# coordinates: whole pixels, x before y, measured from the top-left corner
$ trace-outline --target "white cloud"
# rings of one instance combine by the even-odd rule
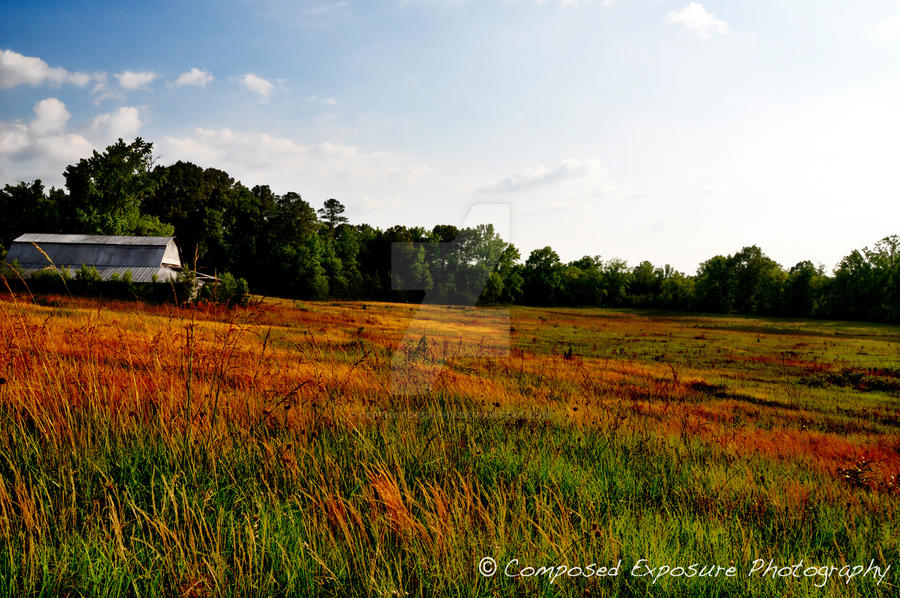
[[[511,240],[519,249],[524,260],[531,250],[550,244],[565,260],[601,253],[608,259],[631,247],[625,240],[639,238],[634,227],[622,227],[621,222],[642,222],[650,208],[643,199],[653,196],[653,191],[644,180],[637,186],[626,179],[612,175],[599,159],[592,157],[564,159],[549,167],[545,165],[520,170],[514,174],[474,188],[469,197],[479,201],[509,203],[514,225],[510,230]],[[640,257],[648,255],[645,249],[634,254]]]
[[[527,193],[534,190],[564,182],[583,178],[591,174],[603,176],[607,173],[597,160],[566,159],[560,164],[552,168],[542,166],[517,173],[507,178],[484,185],[477,190],[483,193]]]
[[[63,180],[62,173],[66,166],[89,154],[95,145],[80,134],[68,132],[66,128],[70,115],[63,102],[55,98],[46,98],[33,106],[34,117],[28,124],[19,120],[9,122],[0,120],[0,184],[13,183],[40,178],[47,184],[61,185]]]
[[[91,81],[92,77],[91,75],[84,73],[79,73],[68,73],[67,80],[68,82],[80,87],[87,85]]]
[[[625,181],[615,179],[597,158],[582,159],[568,158],[551,168],[544,166],[523,170],[511,176],[474,188],[474,195],[481,196],[502,194],[507,197],[518,213],[529,216],[538,227],[566,222],[572,231],[583,227],[586,220],[597,218],[606,210],[621,210],[634,200],[649,197],[653,191],[646,188],[637,188]],[[535,238],[543,237],[543,234],[533,234]]]
[[[361,198],[361,203],[364,208],[370,211],[390,209],[391,210],[396,210],[403,207],[403,200],[402,196],[374,197],[367,195],[363,195]]]
[[[162,158],[167,161],[189,160],[205,166],[220,168],[249,184],[268,184],[281,191],[308,189],[311,185],[334,188],[336,183],[368,185],[375,183],[382,185],[405,184],[417,181],[431,170],[427,167],[406,163],[390,152],[366,152],[354,146],[335,143],[323,143],[315,145],[304,145],[283,137],[276,137],[260,132],[238,132],[227,128],[217,129],[197,128],[191,136],[183,137],[167,136],[160,145]]]
[[[702,5],[695,2],[691,2],[680,10],[673,10],[668,13],[666,20],[666,25],[681,25],[686,29],[695,33],[702,38],[709,38],[711,33],[720,34],[725,34],[728,30],[728,26],[726,22],[718,19],[711,13],[706,10]]]
[[[307,98],[306,101],[308,103],[316,103],[325,105],[330,106],[336,106],[337,102],[335,98],[331,97],[321,97],[313,95]]]
[[[47,98],[39,102],[34,106],[33,110],[36,116],[31,122],[30,129],[35,135],[40,136],[62,133],[65,129],[68,121],[71,116],[61,100],[54,98]]]
[[[146,86],[154,80],[156,79],[157,75],[155,72],[136,72],[127,70],[122,73],[115,74],[115,76],[118,80],[121,87],[128,90],[138,89]]]
[[[180,75],[176,80],[174,84],[177,86],[191,86],[204,87],[213,80],[213,76],[208,71],[194,67],[188,71]]]
[[[252,73],[247,73],[239,79],[240,83],[250,91],[259,95],[265,100],[267,101],[274,90],[274,85],[269,81]]]
[[[33,108],[34,116],[30,122],[16,121],[0,121],[0,185],[39,178],[49,185],[62,185],[64,168],[89,155],[95,148],[105,147],[119,137],[127,138],[135,135],[143,124],[138,107],[124,106],[113,112],[97,115],[85,126],[68,129],[68,123],[71,116],[63,102],[56,98],[47,98],[36,103]]]
[[[103,144],[111,142],[119,138],[126,138],[134,136],[144,124],[141,119],[139,109],[132,106],[125,106],[112,113],[106,113],[96,116],[91,122],[90,129]]]
[[[320,16],[335,10],[349,7],[350,3],[348,0],[341,0],[334,2],[321,4],[307,8],[305,12],[310,15],[315,16]]]
[[[91,92],[94,96],[94,104],[97,105],[103,101],[109,99],[124,99],[122,92],[114,88],[109,85],[108,78],[106,73],[97,73],[95,76],[97,82]]]
[[[8,89],[24,84],[36,86],[46,82],[57,85],[68,83],[83,87],[91,80],[91,76],[83,73],[69,72],[63,68],[51,67],[42,59],[23,55],[11,50],[1,50],[0,55],[0,89]]]

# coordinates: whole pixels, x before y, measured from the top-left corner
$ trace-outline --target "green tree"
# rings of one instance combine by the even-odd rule
[[[671,266],[667,265],[663,268],[663,273],[657,305],[662,308],[682,310],[693,309],[695,300],[694,278],[687,276],[680,272],[676,271]]]
[[[520,256],[518,249],[513,244],[506,244],[496,263],[486,283],[479,302],[483,304],[509,304],[517,302],[522,298],[524,281],[521,272],[521,267],[518,263]]]
[[[474,304],[481,298],[485,288],[489,282],[492,273],[497,272],[497,267],[508,245],[495,231],[492,224],[483,224],[472,227],[461,229],[453,241],[449,243],[443,243],[437,246],[438,253],[448,257],[452,265],[454,284],[451,290],[450,302],[469,305]]]
[[[61,198],[64,194],[61,190],[51,189],[49,194],[45,193],[43,183],[38,179],[31,183],[21,182],[14,186],[6,185],[0,192],[0,242],[0,246],[7,247],[14,238],[29,232],[43,232],[48,233],[59,232],[59,210]]]
[[[162,223],[157,217],[141,213],[142,205],[145,199],[152,195],[160,180],[152,174],[152,143],[143,141],[140,137],[128,145],[121,139],[101,153],[95,150],[90,158],[82,159],[76,164],[68,166],[64,173],[67,188],[69,192],[62,210],[63,227],[74,232],[114,235],[172,235],[174,230],[170,224]]]
[[[384,232],[366,224],[352,226],[359,245],[356,259],[362,280],[362,292],[361,297],[370,298],[386,298],[390,296],[390,247],[384,236]]]
[[[784,314],[799,317],[814,317],[822,314],[824,293],[826,286],[826,279],[823,266],[816,267],[812,262],[806,260],[798,263],[790,269],[784,284],[783,292]]]
[[[211,271],[223,272],[228,269],[225,254],[224,212],[235,182],[223,171],[211,168],[205,169],[189,162],[180,161],[170,166],[157,166],[153,171],[158,183],[152,194],[143,202],[142,211],[162,221],[173,225],[184,263],[191,268],[202,267]]]
[[[871,266],[863,251],[853,250],[850,254],[844,257],[838,265],[834,272],[834,279],[830,296],[832,313],[838,317],[856,319],[866,319],[872,312],[873,302],[872,298],[875,287],[875,279],[873,275]]]
[[[621,306],[626,303],[627,295],[627,290],[631,284],[632,280],[632,274],[626,261],[618,258],[614,258],[604,263],[601,273],[601,283],[606,305],[615,306]]]
[[[335,267],[327,262],[334,259],[334,253],[328,250],[319,237],[318,230],[319,223],[314,209],[295,192],[289,192],[281,196],[271,196],[272,203],[269,215],[260,225],[264,227],[267,235],[262,263],[268,263],[266,288],[271,292],[306,298],[321,298],[326,296],[330,289],[327,267]],[[268,188],[257,190],[257,196],[269,198]],[[268,205],[270,199],[264,199],[263,204]]]
[[[324,250],[318,235],[309,235],[299,244],[285,244],[277,247],[273,256],[277,269],[275,273],[277,277],[279,291],[289,296],[307,299],[319,299],[327,297],[329,290],[328,280],[322,264]]]
[[[600,255],[585,256],[570,263],[570,268],[567,275],[568,281],[564,290],[566,298],[565,302],[571,305],[596,306],[598,307],[604,304],[606,297],[606,291],[603,285],[603,262]],[[575,268],[577,272],[570,269]]]
[[[362,296],[365,290],[359,265],[360,237],[356,229],[348,225],[338,226],[334,239],[334,248],[337,258],[341,260],[343,276],[345,285],[344,296],[350,298],[358,298]]]
[[[739,313],[760,314],[772,314],[777,312],[781,303],[780,292],[786,276],[780,265],[765,255],[759,247],[754,245],[744,248],[729,258],[729,264],[736,287],[733,299],[733,309]]]
[[[698,308],[705,311],[725,313],[730,313],[734,307],[737,283],[730,260],[726,256],[717,255],[702,263],[698,269],[695,285],[697,304]]]
[[[224,269],[248,280],[254,289],[271,282],[265,279],[265,272],[260,267],[272,251],[272,247],[268,242],[269,222],[278,198],[267,185],[258,185],[250,189],[238,182],[231,188],[226,196],[223,212],[223,231],[225,255],[225,265]]]
[[[297,245],[301,244],[309,237],[317,233],[318,220],[314,209],[295,192],[289,192],[275,199],[274,210],[268,223],[272,244],[288,244]]]
[[[348,222],[348,218],[342,214],[345,212],[345,206],[333,197],[324,202],[323,207],[318,210],[318,213],[321,218],[328,226],[331,232],[334,232],[338,225]]]
[[[460,231],[456,226],[448,225],[436,225],[432,230],[430,236],[430,240],[434,242],[451,242],[455,240]]]
[[[523,272],[524,286],[524,302],[535,305],[551,305],[555,303],[560,295],[562,267],[559,255],[548,246],[533,250],[526,261]]]
[[[632,304],[645,306],[654,304],[659,295],[663,274],[662,270],[654,267],[652,263],[645,260],[632,270],[631,280],[628,289],[629,300]]]
[[[855,319],[888,321],[895,322],[900,320],[900,240],[900,236],[895,235],[883,238],[871,249],[867,247],[862,250],[854,250],[840,262],[834,273],[834,277],[828,292],[830,311],[834,316]]]
[[[900,236],[895,235],[882,238],[871,250],[867,248],[865,253],[872,269],[873,287],[878,290],[873,297],[873,312],[870,317],[883,321],[895,322],[900,321]]]

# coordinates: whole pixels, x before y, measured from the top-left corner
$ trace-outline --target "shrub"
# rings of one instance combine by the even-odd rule
[[[75,280],[88,283],[93,282],[101,282],[102,278],[95,266],[88,266],[83,263],[75,275]]]
[[[75,271],[72,281],[68,285],[68,290],[70,294],[79,295],[90,295],[99,294],[103,284],[103,280],[96,267],[86,265],[82,264],[79,269]]]
[[[1,274],[8,279],[12,280],[24,278],[24,273],[17,259],[10,262],[0,261],[0,274]]]
[[[198,299],[230,306],[246,306],[249,302],[250,297],[248,284],[244,278],[236,278],[229,273],[223,273],[216,282],[206,284],[199,290]]]

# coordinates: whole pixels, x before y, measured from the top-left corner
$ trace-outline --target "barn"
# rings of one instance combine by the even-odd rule
[[[26,275],[54,267],[67,270],[73,278],[83,265],[95,267],[103,280],[109,280],[115,276],[123,279],[127,271],[134,283],[166,282],[174,280],[181,271],[182,265],[178,249],[172,237],[110,236],[67,234],[25,234],[13,240],[6,257],[8,263],[17,262]]]

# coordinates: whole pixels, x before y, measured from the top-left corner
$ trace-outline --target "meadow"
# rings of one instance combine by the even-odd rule
[[[0,596],[890,596],[900,591],[900,327],[862,323],[713,316],[603,309],[485,309],[356,302],[297,302],[267,299],[247,309],[191,308],[66,297],[33,297],[0,295]],[[641,558],[651,567],[705,565],[736,568],[735,576],[686,577],[631,575]],[[785,565],[835,566],[831,578],[748,575],[757,559]],[[528,566],[611,567],[622,561],[618,576],[528,575]],[[839,578],[840,567],[891,567],[884,577]],[[485,557],[493,558],[500,570],[485,576]]]

